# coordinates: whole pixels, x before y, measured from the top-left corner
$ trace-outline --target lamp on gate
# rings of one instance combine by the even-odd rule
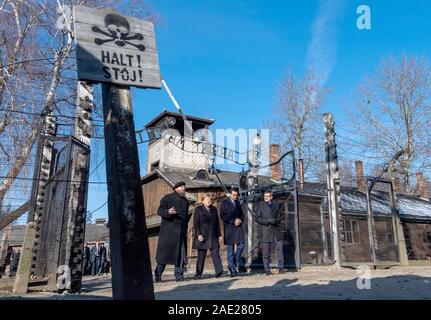
[[[254,145],[256,146],[260,144],[261,143],[261,139],[259,131],[253,138],[252,140],[253,144]]]

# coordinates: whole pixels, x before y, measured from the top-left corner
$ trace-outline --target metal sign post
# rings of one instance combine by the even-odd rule
[[[153,24],[150,22],[124,16],[113,10],[106,10],[94,9],[81,6],[74,6],[75,31],[77,46],[76,50],[78,73],[79,80],[84,80],[145,88],[161,88],[161,80]]]
[[[130,86],[161,89],[161,83],[158,59],[152,23],[124,16],[113,10],[99,10],[78,6],[74,8],[77,45],[78,79],[102,82],[106,165],[108,188],[108,205],[111,255],[112,259],[112,283],[114,299],[154,299],[154,294],[147,232],[145,218],[143,196],[140,179],[139,160],[135,132],[131,99]]]

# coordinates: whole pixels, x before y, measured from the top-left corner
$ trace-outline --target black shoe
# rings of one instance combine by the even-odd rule
[[[162,282],[161,276],[157,275],[155,275],[155,282]]]
[[[233,273],[232,271],[230,274],[230,277],[236,277],[237,275],[237,273],[235,272]]]
[[[176,278],[176,282],[181,282],[186,280],[182,277],[177,279]]]
[[[278,273],[281,274],[285,273],[285,270],[281,268],[279,268]]]
[[[196,274],[193,278],[193,280],[197,280],[202,279],[202,275],[200,274]]]
[[[219,278],[223,275],[223,271],[222,271],[218,273],[216,273],[215,277],[218,278]]]
[[[270,276],[268,275],[272,275],[271,271],[265,271],[265,275]]]

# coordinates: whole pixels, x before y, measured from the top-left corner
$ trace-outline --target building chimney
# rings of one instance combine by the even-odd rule
[[[399,177],[395,177],[394,180],[394,192],[398,192],[397,193],[401,192],[401,182]]]
[[[270,163],[277,162],[280,158],[280,146],[277,144],[270,144],[269,155],[269,159]],[[271,172],[271,177],[276,181],[280,181],[281,179],[281,167],[280,163],[276,163],[278,164],[270,166]]]
[[[356,178],[358,190],[365,192],[366,190],[366,181],[364,175],[363,169],[363,165],[362,161],[355,161],[355,168]]]
[[[416,174],[417,185],[419,196],[422,198],[428,199],[427,187],[427,183],[424,177],[423,173],[419,172],[417,173]]]
[[[305,178],[304,175],[304,164],[303,159],[299,159],[298,162],[298,171],[299,177],[300,189],[304,189]]]

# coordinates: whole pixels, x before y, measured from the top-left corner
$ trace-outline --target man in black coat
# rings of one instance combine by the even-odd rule
[[[87,242],[84,243],[83,252],[83,258],[82,269],[82,273],[83,275],[87,275],[88,273],[88,267],[90,263],[90,249],[88,246]]]
[[[162,218],[159,235],[157,248],[156,259],[157,265],[155,271],[155,282],[161,281],[161,277],[167,263],[175,266],[175,277],[178,282],[183,280],[184,267],[187,262],[187,236],[188,222],[190,218],[188,214],[189,208],[189,204],[185,196],[185,182],[181,181],[174,185],[174,192],[165,196],[161,199],[157,214]]]
[[[99,242],[96,242],[96,245],[93,245],[90,250],[90,254],[91,270],[91,275],[93,276],[98,274],[100,267],[101,260],[100,253],[101,248]]]
[[[272,275],[269,267],[270,253],[270,248],[274,240],[276,243],[279,273],[284,273],[284,260],[283,251],[284,235],[281,227],[282,215],[278,203],[272,201],[273,197],[271,190],[264,193],[264,200],[259,203],[256,215],[256,222],[261,225],[261,240],[263,247],[263,262],[265,273],[268,275]]]
[[[235,277],[238,272],[238,266],[244,247],[244,236],[242,227],[242,223],[244,219],[244,214],[238,199],[238,189],[230,189],[229,197],[222,201],[220,208],[220,216],[224,224],[224,242],[227,246],[228,262],[228,266],[231,277]],[[234,249],[236,244],[236,250]]]
[[[104,245],[104,243],[101,243],[99,248],[100,260],[99,268],[97,273],[98,275],[102,274],[104,269],[105,269],[106,261],[106,249]]]

